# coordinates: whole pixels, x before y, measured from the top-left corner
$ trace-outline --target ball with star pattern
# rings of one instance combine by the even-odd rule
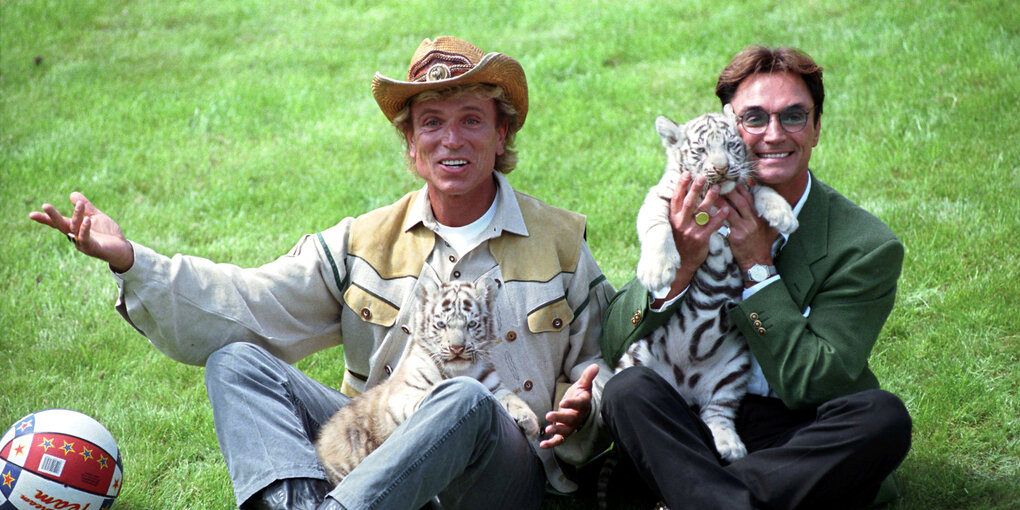
[[[92,417],[76,411],[64,409],[49,409],[30,414],[13,424],[0,440],[0,510],[31,509],[102,510],[111,508],[122,487],[123,469],[118,445],[108,430]]]

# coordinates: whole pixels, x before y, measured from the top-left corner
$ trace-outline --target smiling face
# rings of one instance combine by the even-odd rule
[[[808,167],[812,149],[819,142],[820,122],[816,124],[813,115],[803,130],[795,133],[787,133],[780,124],[777,116],[772,116],[765,132],[757,135],[749,133],[741,127],[740,134],[752,152],[758,159],[757,180],[772,187],[792,204],[796,203],[806,188]],[[736,114],[740,115],[755,106],[769,112],[779,112],[791,106],[798,106],[805,110],[815,107],[807,86],[802,78],[792,73],[758,73],[750,76],[740,83],[730,102]]]
[[[417,173],[428,182],[429,195],[436,219],[446,226],[463,226],[478,218],[487,210],[495,195],[495,183],[493,174],[496,157],[504,152],[504,144],[508,128],[506,122],[500,122],[495,100],[482,98],[470,93],[448,98],[435,98],[411,105],[411,132],[407,134],[409,156],[413,160]]]

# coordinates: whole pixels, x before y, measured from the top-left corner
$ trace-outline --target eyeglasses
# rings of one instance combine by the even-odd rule
[[[799,132],[805,128],[810,112],[815,108],[813,107],[807,110],[797,106],[791,106],[779,112],[768,112],[760,108],[753,108],[749,109],[737,117],[739,123],[747,133],[756,135],[764,133],[767,129],[773,115],[777,115],[780,124],[785,132],[792,134]]]

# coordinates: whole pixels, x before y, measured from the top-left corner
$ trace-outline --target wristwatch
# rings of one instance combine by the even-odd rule
[[[744,273],[744,282],[749,282],[760,283],[777,274],[778,274],[774,265],[769,265],[755,264]]]

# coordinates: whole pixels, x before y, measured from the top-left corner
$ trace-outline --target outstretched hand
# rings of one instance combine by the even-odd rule
[[[100,211],[82,193],[74,192],[70,195],[70,200],[74,207],[70,218],[64,216],[52,205],[47,203],[42,206],[42,212],[34,211],[29,214],[30,219],[58,230],[75,244],[77,250],[87,255],[106,261],[114,271],[121,272],[127,271],[133,265],[134,259],[133,249],[116,222]]]
[[[582,427],[589,417],[591,410],[592,388],[594,380],[599,371],[599,366],[591,363],[584,371],[578,380],[570,386],[559,403],[559,408],[546,414],[545,418],[549,423],[544,431],[549,437],[538,444],[542,448],[551,448],[561,445],[569,435]]]

